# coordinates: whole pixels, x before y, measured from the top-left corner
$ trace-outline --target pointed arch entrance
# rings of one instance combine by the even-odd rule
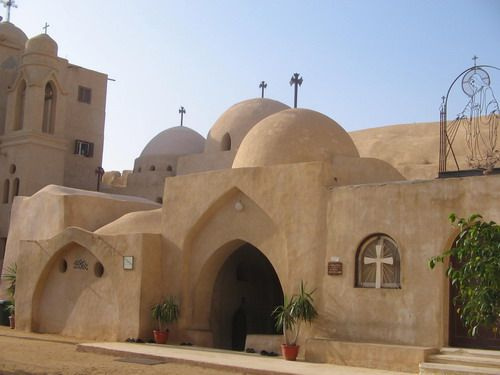
[[[283,303],[283,291],[277,274],[269,260],[259,249],[248,243],[243,243],[228,256],[218,271],[213,288],[210,318],[210,324],[213,334],[214,347],[224,349],[245,350],[245,339],[248,334],[276,334],[271,313],[275,307]]]

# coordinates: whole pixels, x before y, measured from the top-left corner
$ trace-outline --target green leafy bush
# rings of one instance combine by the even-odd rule
[[[448,277],[459,292],[453,302],[461,319],[471,336],[476,336],[480,327],[486,327],[497,331],[500,324],[500,226],[493,221],[485,222],[480,214],[475,214],[467,218],[457,218],[455,214],[451,214],[449,218],[452,225],[459,229],[459,235],[452,248],[440,255],[433,257],[429,260],[429,265],[432,270],[438,262],[443,263],[445,258],[451,258],[447,272]]]

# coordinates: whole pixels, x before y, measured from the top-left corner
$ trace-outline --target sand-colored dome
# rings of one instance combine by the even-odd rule
[[[49,35],[45,34],[41,34],[29,39],[26,43],[26,53],[38,53],[53,56],[57,56],[58,50],[58,45]]]
[[[221,115],[214,124],[208,134],[205,148],[205,152],[212,152],[223,151],[231,149],[237,149],[240,145],[243,139],[254,125],[268,116],[291,107],[274,100],[263,98],[257,98],[243,101],[232,106]]]
[[[187,127],[182,126],[172,127],[161,132],[153,138],[151,140],[146,146],[142,152],[140,157],[154,155],[182,155],[203,152],[205,143],[204,137],[195,131]]]
[[[25,44],[28,38],[24,32],[13,24],[9,22],[2,22],[0,25],[0,43],[5,43],[14,45],[20,47],[24,47]]]
[[[289,109],[267,117],[252,128],[241,144],[233,163],[233,168],[265,166],[272,165],[316,161],[329,161],[336,155],[358,157],[360,156],[352,140],[346,131],[332,119],[318,112],[306,109]]]

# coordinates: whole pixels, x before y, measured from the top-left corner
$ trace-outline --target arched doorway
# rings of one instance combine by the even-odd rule
[[[283,303],[283,291],[277,275],[271,263],[257,248],[247,242],[239,247],[228,257],[219,270],[214,286],[211,313],[211,325],[213,334],[214,346],[217,348],[237,350],[244,350],[246,335],[251,334],[277,334],[271,314],[275,307]]]

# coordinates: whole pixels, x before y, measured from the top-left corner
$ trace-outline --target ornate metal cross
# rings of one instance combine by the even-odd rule
[[[50,28],[50,26],[46,21],[45,24],[43,28],[44,29],[44,33],[47,34],[47,30],[49,26]]]
[[[6,9],[7,7],[7,17],[6,22],[10,22],[10,15],[11,9],[12,7],[17,8],[18,8],[17,4],[15,4],[15,0],[1,0],[1,1]]]
[[[376,273],[375,288],[381,288],[382,281],[383,277],[382,272],[382,264],[388,264],[393,265],[394,261],[393,257],[384,258],[382,250],[383,250],[383,238],[377,244],[375,248],[376,250],[376,258],[364,257],[364,264],[371,264],[376,263]]]
[[[183,116],[186,112],[185,108],[182,106],[181,106],[178,112],[180,113],[181,117],[180,127],[181,126],[183,126]]]
[[[267,87],[267,83],[265,81],[261,81],[260,86],[259,84],[259,88],[263,89],[261,91],[261,98],[264,98],[264,91]]]
[[[303,80],[299,73],[294,73],[290,81],[290,86],[294,85],[294,108],[297,108],[297,100],[298,90],[298,86],[301,86]]]

